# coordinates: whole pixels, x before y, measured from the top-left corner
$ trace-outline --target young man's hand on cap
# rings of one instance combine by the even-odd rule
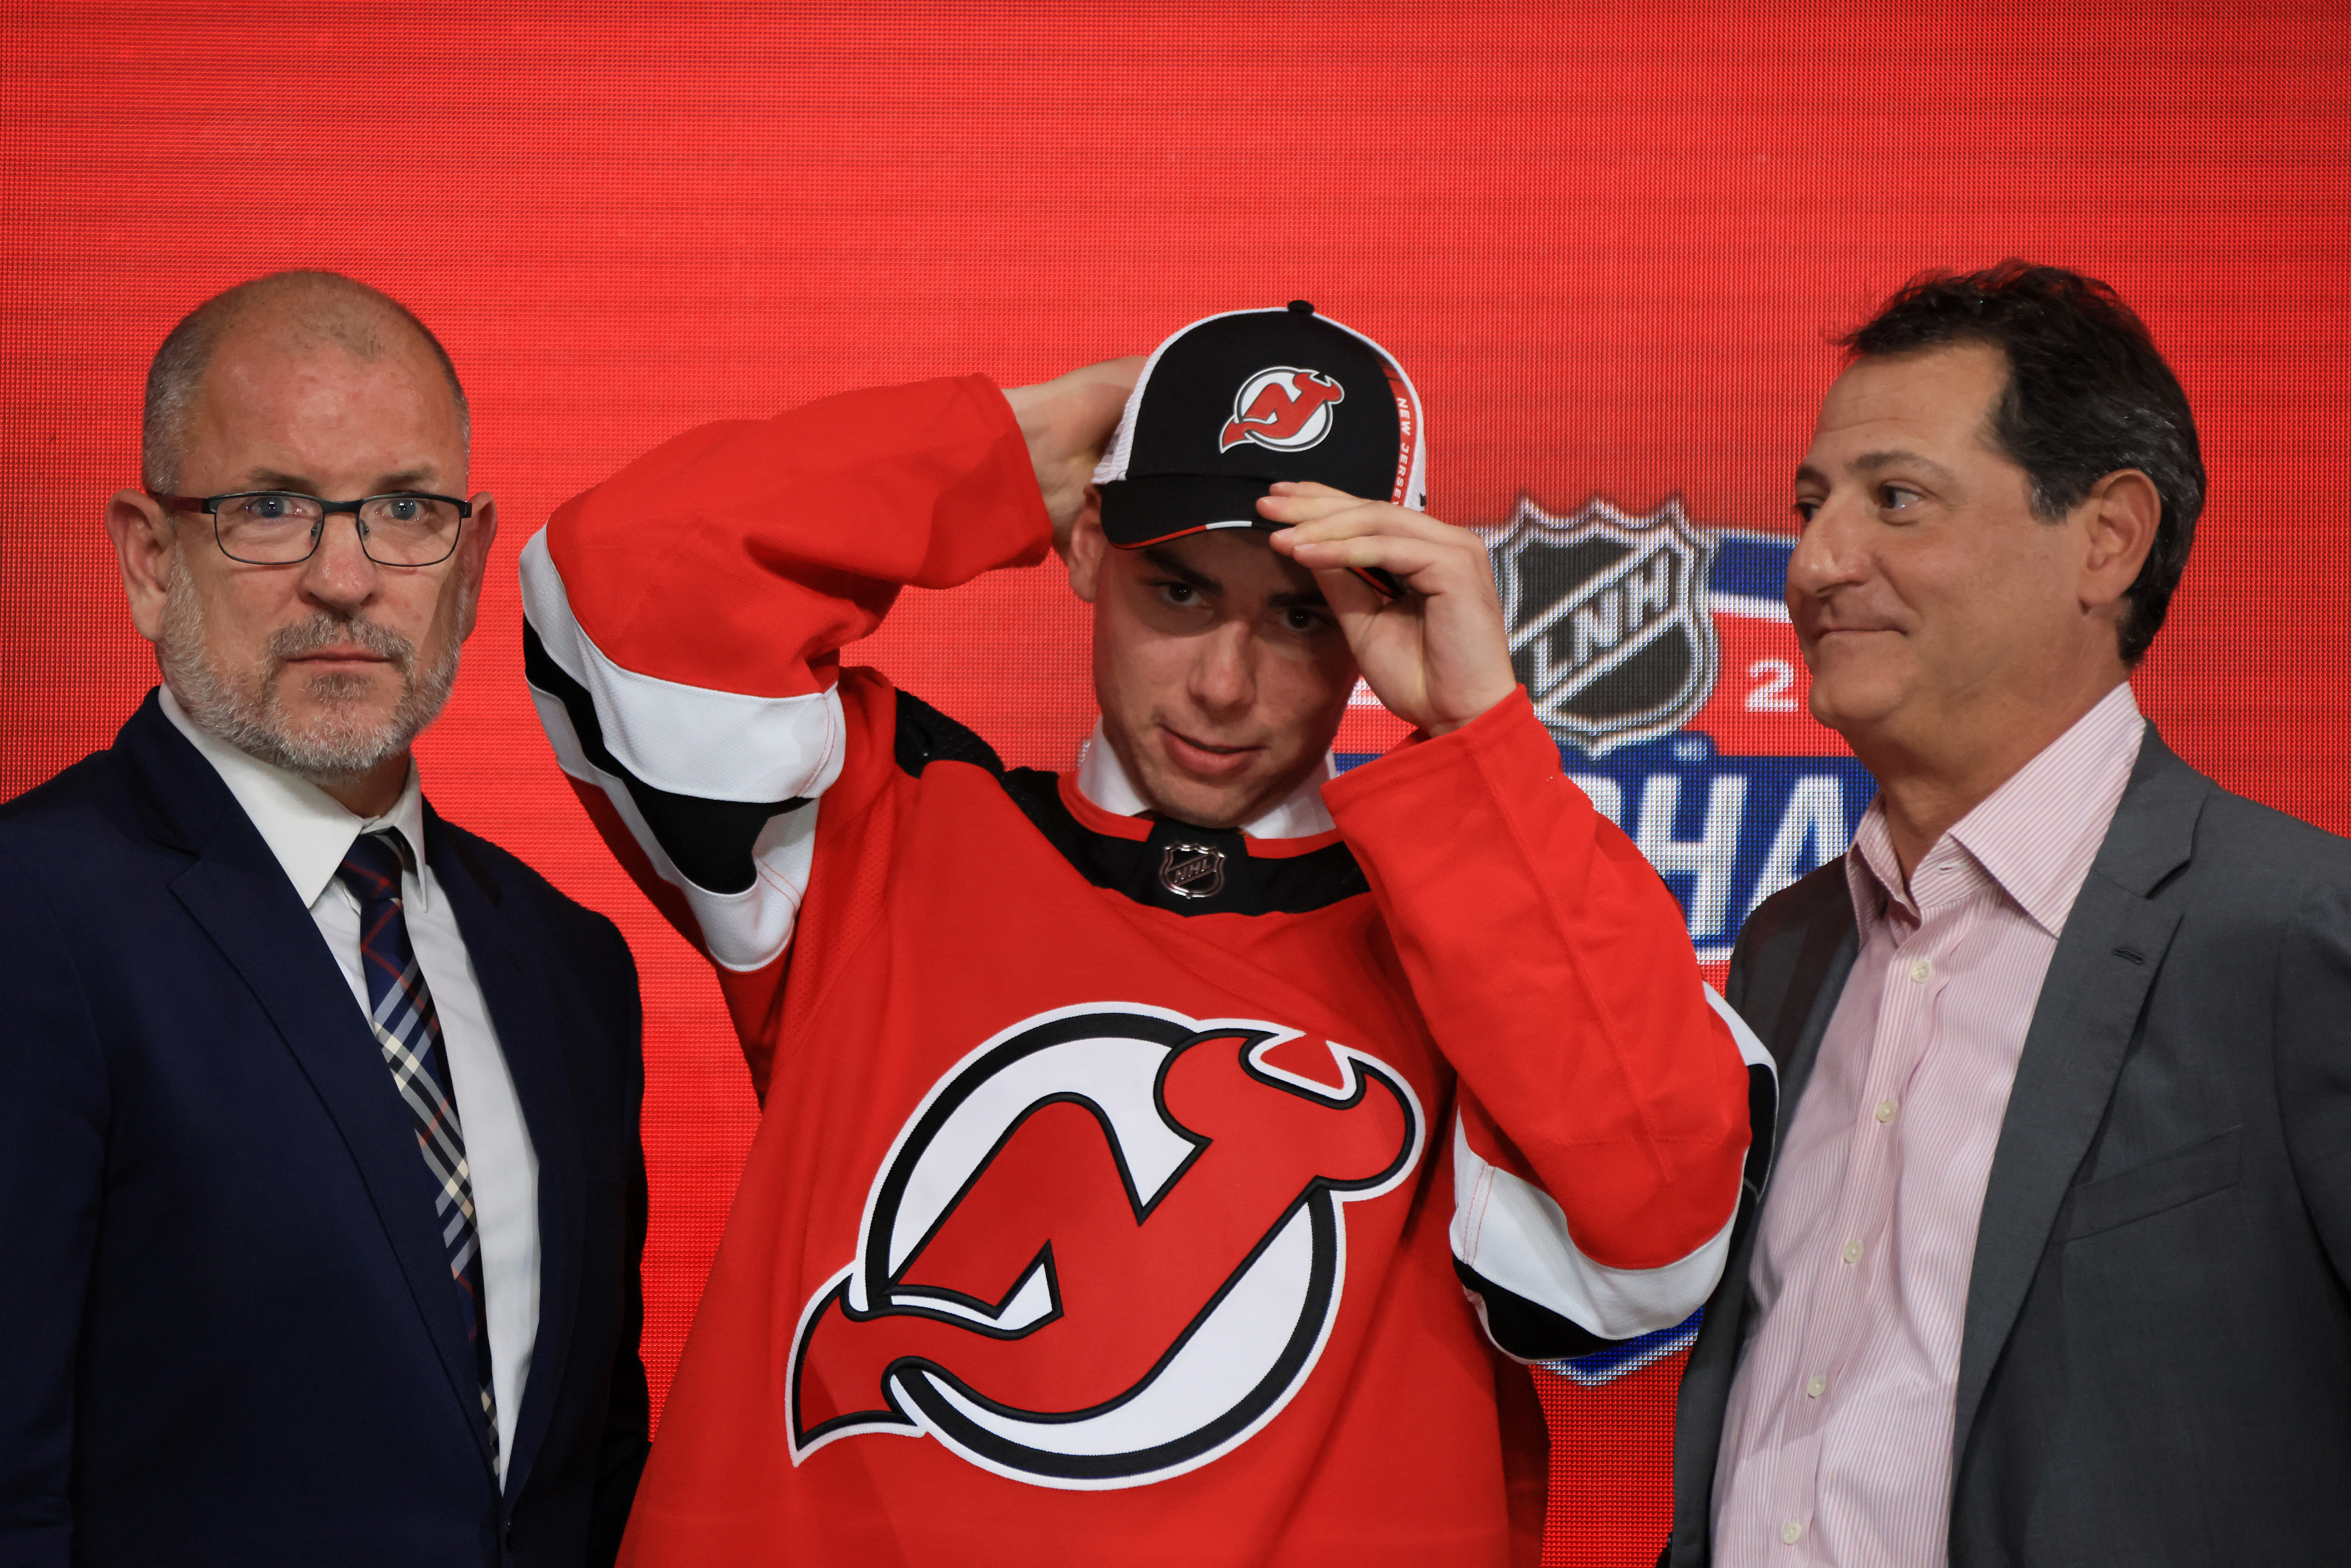
[[[1144,363],[1143,356],[1128,356],[1075,369],[1048,382],[1004,391],[1029,448],[1039,485],[1052,523],[1055,550],[1066,558],[1069,538],[1078,518],[1088,507],[1092,474],[1113,435]]]
[[[1468,724],[1507,696],[1516,685],[1487,547],[1477,535],[1402,506],[1363,500],[1323,485],[1280,483],[1257,506],[1266,518],[1290,526],[1270,536],[1274,549],[1312,570],[1372,690],[1390,711],[1433,737]],[[1357,569],[1383,569],[1410,591],[1391,600],[1355,575]]]

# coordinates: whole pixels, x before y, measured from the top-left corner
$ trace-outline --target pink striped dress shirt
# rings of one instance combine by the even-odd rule
[[[1946,1561],[1951,1481],[1955,1385],[1972,1256],[1990,1167],[2022,1048],[2054,947],[2126,787],[2145,726],[2126,682],[1946,832],[1903,883],[1879,802],[1868,809],[1845,862],[1861,944],[1770,1184],[1750,1277],[1755,1307],[1726,1414],[1715,1486],[1713,1561],[1726,1568],[1833,1564],[1849,1568],[1922,1568]]]

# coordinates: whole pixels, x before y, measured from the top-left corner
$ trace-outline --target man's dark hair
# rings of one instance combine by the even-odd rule
[[[1978,272],[1928,271],[1914,277],[1865,324],[1836,340],[1854,358],[1886,358],[1953,345],[1982,342],[2003,350],[2010,375],[1991,412],[1991,433],[1998,449],[2024,469],[2032,481],[2033,514],[2052,523],[2084,499],[2098,480],[2118,470],[2146,473],[2161,500],[2159,526],[2142,569],[2128,591],[2117,628],[2124,664],[2135,665],[2152,643],[2184,570],[2207,486],[2194,419],[2184,392],[2137,315],[2106,284],[2067,270],[2011,259]]]

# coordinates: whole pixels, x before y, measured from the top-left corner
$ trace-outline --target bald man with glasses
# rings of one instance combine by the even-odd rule
[[[106,511],[134,628],[154,646],[162,679],[107,747],[0,810],[0,1228],[11,1249],[0,1282],[0,1564],[576,1564],[611,1561],[647,1445],[639,1270],[645,1220],[638,987],[619,933],[495,846],[443,821],[424,800],[411,745],[451,694],[497,521],[489,496],[466,497],[469,421],[454,365],[431,332],[388,296],[331,273],[256,278],[200,306],[164,340],[148,380],[141,487],[116,494]]]

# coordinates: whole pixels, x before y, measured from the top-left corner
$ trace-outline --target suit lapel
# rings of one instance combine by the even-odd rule
[[[1773,1122],[1772,1163],[1785,1145],[1794,1111],[1817,1059],[1822,1040],[1857,954],[1857,935],[1842,857],[1813,873],[1788,925],[1756,947],[1736,1004],[1773,1055],[1778,1080]],[[1743,1338],[1745,1319],[1752,1305],[1746,1281],[1760,1225],[1760,1207],[1757,1222],[1744,1227],[1726,1271],[1736,1283],[1737,1319],[1723,1329],[1737,1343]]]
[[[159,838],[195,853],[196,859],[172,884],[173,893],[256,998],[336,1127],[360,1175],[486,1465],[492,1463],[487,1427],[480,1417],[474,1358],[433,1217],[434,1191],[410,1121],[363,1017],[319,929],[264,840],[210,766],[163,717],[152,695],[117,739],[150,789]]]
[[[1768,1040],[1779,1066],[1781,1091],[1775,1123],[1775,1151],[1785,1145],[1794,1109],[1816,1061],[1820,1046],[1857,955],[1858,939],[1842,858],[1821,869],[1823,882],[1834,882],[1802,929],[1802,937],[1789,977],[1776,1002],[1757,991],[1771,1022]]]
[[[451,901],[518,1099],[537,1161],[540,1281],[537,1333],[507,1469],[506,1495],[518,1497],[546,1436],[569,1351],[583,1224],[584,1160],[558,1020],[562,1015],[539,948],[520,939],[515,926],[520,911],[507,905],[487,859],[449,829],[427,805],[427,853],[441,890]]]
[[[1750,926],[1726,996],[1774,1057],[1777,1094],[1772,1121],[1772,1154],[1783,1145],[1795,1105],[1815,1062],[1823,1036],[1858,949],[1844,864],[1839,856],[1775,898],[1764,921]],[[1667,1556],[1677,1563],[1705,1561],[1708,1549],[1715,1471],[1727,1404],[1752,1305],[1749,1282],[1761,1208],[1761,1194],[1750,1187],[1741,1199],[1731,1253],[1713,1295],[1679,1389],[1674,1454],[1675,1521]]]
[[[2196,821],[2212,786],[2178,758],[2149,727],[2129,784],[2056,946],[2026,1037],[1993,1157],[1980,1223],[1964,1318],[1956,1396],[1954,1456],[1962,1456],[1989,1379],[2045,1250],[2057,1212],[2103,1120],[2145,1001],[2180,918],[2180,910],[2153,903],[2147,894],[2190,857]]]

